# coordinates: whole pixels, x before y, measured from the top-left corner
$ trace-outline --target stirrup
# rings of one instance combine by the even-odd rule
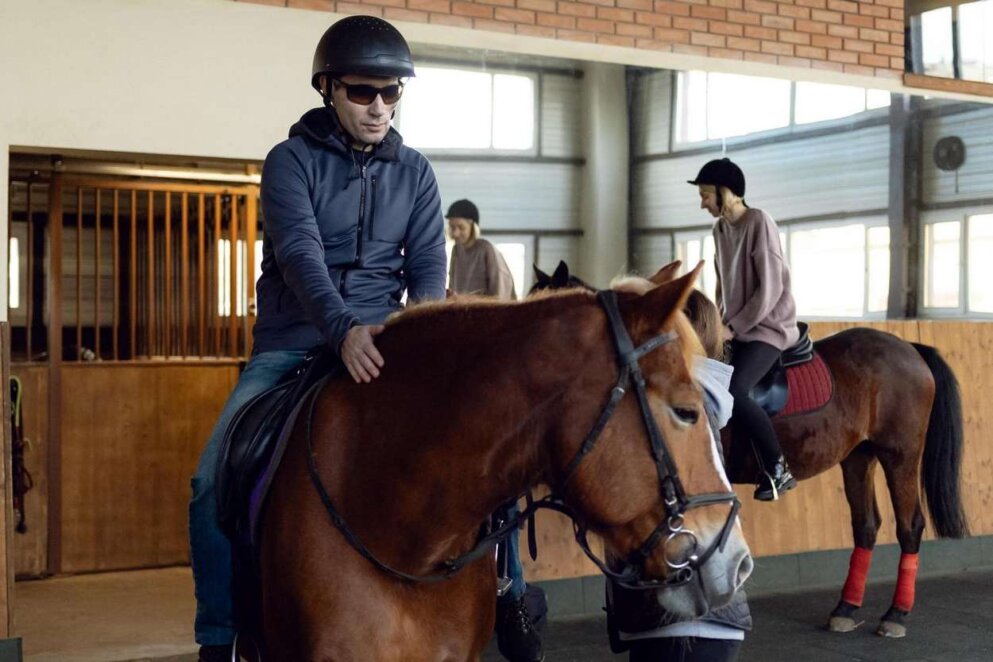
[[[508,593],[513,583],[512,579],[508,577],[497,577],[497,596],[502,597]]]

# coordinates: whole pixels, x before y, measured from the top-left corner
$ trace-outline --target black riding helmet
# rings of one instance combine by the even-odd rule
[[[717,187],[726,187],[739,198],[744,198],[745,192],[745,177],[740,167],[727,158],[710,160],[701,169],[695,180],[687,180],[690,185],[713,185]]]
[[[315,51],[312,70],[312,86],[320,93],[319,76],[339,76],[348,74],[403,78],[415,76],[411,53],[407,42],[398,30],[388,22],[377,17],[359,15],[343,18],[332,25],[323,35]]]

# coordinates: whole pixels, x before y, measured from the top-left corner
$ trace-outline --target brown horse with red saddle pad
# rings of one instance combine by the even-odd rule
[[[662,588],[660,600],[674,615],[695,616],[727,602],[749,574],[752,563],[737,521],[738,502],[724,475],[690,371],[690,352],[696,341],[681,311],[697,272],[641,295],[576,291],[552,293],[516,303],[456,300],[417,307],[391,320],[376,342],[386,361],[382,375],[371,384],[357,384],[343,377],[323,381],[307,395],[272,480],[260,528],[261,626],[265,658],[285,660],[477,660],[493,629],[496,576],[492,545],[502,532],[480,532],[480,525],[500,505],[542,482],[557,496],[542,504],[573,516],[579,544],[590,554],[585,532],[597,533],[610,553],[628,562],[620,574],[597,564],[617,581],[633,586]]]
[[[845,633],[858,626],[853,614],[861,605],[872,552],[881,522],[874,489],[874,471],[879,464],[886,477],[896,519],[897,538],[902,552],[893,600],[876,631],[882,636],[901,637],[906,633],[905,618],[913,607],[919,548],[925,524],[921,504],[922,486],[935,533],[940,537],[960,538],[969,534],[960,494],[960,472],[963,444],[961,405],[957,381],[949,366],[933,347],[905,341],[893,335],[869,328],[852,328],[813,343],[814,360],[786,369],[791,398],[772,420],[792,472],[801,481],[841,464],[855,545],[841,599],[827,623],[830,630]],[[732,444],[726,427],[724,439],[729,475],[733,483],[754,483],[759,470],[749,444]],[[663,268],[652,280],[665,283],[681,266],[677,262]],[[696,292],[698,298],[717,311],[712,302]]]

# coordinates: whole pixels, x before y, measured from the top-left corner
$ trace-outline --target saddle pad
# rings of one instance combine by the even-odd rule
[[[812,360],[787,368],[787,376],[789,395],[786,405],[775,417],[781,417],[804,413],[825,406],[830,400],[833,394],[833,380],[829,370],[820,355],[815,352]]]

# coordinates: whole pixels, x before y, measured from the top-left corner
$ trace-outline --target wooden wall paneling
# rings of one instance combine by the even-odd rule
[[[9,636],[13,626],[13,527],[11,464],[11,441],[10,416],[6,413],[10,411],[10,390],[8,386],[10,375],[10,327],[8,322],[4,321],[0,323],[0,378],[3,384],[3,393],[0,397],[0,411],[5,412],[0,439],[0,448],[2,448],[2,463],[0,463],[0,490],[2,490],[2,506],[0,510],[0,583],[0,639]]]
[[[17,578],[45,575],[48,569],[47,558],[48,532],[48,447],[49,411],[47,406],[48,396],[48,367],[43,364],[11,364],[11,374],[20,378],[22,391],[22,426],[27,445],[24,457],[25,465],[33,480],[33,487],[24,498],[26,532],[14,534],[14,571]]]
[[[61,424],[63,439],[63,507],[62,568],[64,572],[82,572],[186,563],[188,559],[187,509],[190,490],[189,481],[203,446],[220,411],[237,378],[237,365],[226,362],[212,365],[171,365],[87,364],[66,366],[63,373],[64,406]]]
[[[532,561],[528,552],[527,530],[522,531],[520,538],[520,555],[526,578],[530,581],[548,580],[598,574],[599,570],[585,555],[575,540],[571,521],[561,514],[549,511],[539,511],[536,520],[536,536],[538,552],[538,560]],[[603,550],[602,540],[591,534],[589,540],[591,549],[602,558]],[[534,493],[536,498],[546,494],[547,490]]]
[[[990,369],[993,352],[993,324],[988,322],[934,321],[922,324],[922,341],[936,347],[954,371],[959,382],[963,405],[965,446],[962,465],[963,502],[973,535],[993,535],[993,412],[988,405],[989,395],[993,390],[993,373]]]

